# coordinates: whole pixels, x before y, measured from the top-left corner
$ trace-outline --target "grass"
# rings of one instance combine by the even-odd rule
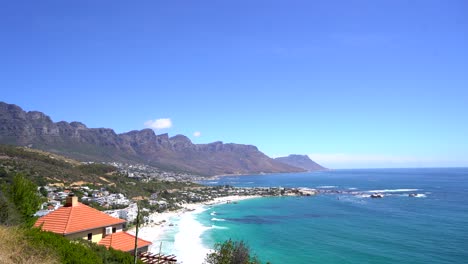
[[[57,264],[61,263],[58,256],[51,248],[34,246],[26,237],[22,229],[14,227],[8,227],[0,226],[0,264],[11,264],[33,263],[42,264],[44,263]]]
[[[116,250],[110,249],[109,250],[102,246],[82,240],[75,240],[71,241],[59,235],[49,232],[45,232],[35,228],[6,227],[0,225],[0,264],[41,264],[45,263],[56,264],[105,264],[133,264],[133,257],[128,253]],[[139,259],[137,263],[142,264]]]

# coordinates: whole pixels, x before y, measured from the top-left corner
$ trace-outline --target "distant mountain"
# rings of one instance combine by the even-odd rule
[[[286,157],[283,157],[275,158],[275,160],[283,163],[292,166],[304,169],[304,170],[311,171],[325,170],[328,169],[320,165],[312,160],[306,155],[295,155],[293,154]]]
[[[26,112],[16,105],[0,102],[0,143],[27,146],[60,154],[80,160],[87,161],[135,161],[158,167],[166,170],[190,172],[201,175],[246,174],[284,172],[296,172],[303,171],[303,169],[282,163],[270,158],[258,150],[256,146],[237,144],[225,144],[218,142],[207,144],[193,144],[187,136],[179,135],[170,138],[167,134],[156,135],[152,129],[146,129],[119,134],[108,128],[90,128],[79,122],[54,122],[46,115],[37,111]]]

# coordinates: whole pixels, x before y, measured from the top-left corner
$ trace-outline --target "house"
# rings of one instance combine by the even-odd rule
[[[123,231],[123,228],[126,221],[121,219],[115,218],[88,206],[78,202],[78,196],[69,195],[64,206],[38,219],[34,226],[46,231],[54,232],[70,239],[76,239],[80,238],[91,241],[104,246],[128,252],[133,252],[135,244],[135,236]],[[146,252],[152,243],[142,239],[138,239],[138,252]]]

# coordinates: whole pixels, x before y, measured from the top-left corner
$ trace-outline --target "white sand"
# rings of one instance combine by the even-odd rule
[[[178,263],[189,264],[202,264],[206,255],[211,249],[204,246],[201,239],[201,235],[207,230],[211,228],[204,226],[195,219],[195,215],[207,210],[209,206],[231,202],[236,202],[242,200],[262,197],[260,196],[228,196],[216,198],[212,201],[201,203],[187,204],[183,205],[184,208],[173,212],[155,213],[150,215],[151,224],[144,226],[139,229],[139,237],[152,242],[154,244],[148,249],[152,253],[159,253],[159,239],[169,227],[170,219],[178,218],[178,231],[175,235],[174,240],[174,251],[169,254],[176,254]],[[134,229],[129,232],[134,233]]]

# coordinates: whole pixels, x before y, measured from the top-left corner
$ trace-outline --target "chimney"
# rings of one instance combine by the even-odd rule
[[[69,194],[69,196],[67,196],[66,200],[65,207],[72,207],[78,205],[78,197],[73,194]]]

